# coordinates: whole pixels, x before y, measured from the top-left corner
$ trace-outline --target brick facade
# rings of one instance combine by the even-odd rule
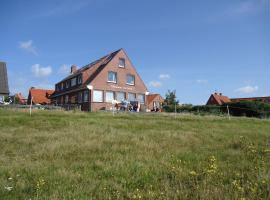
[[[147,93],[147,89],[144,83],[138,74],[124,50],[122,49],[107,55],[98,60],[75,71],[73,65],[72,74],[55,85],[56,89],[55,93],[52,95],[53,103],[63,105],[71,104],[80,105],[82,110],[87,111],[108,110],[112,108],[111,100],[106,101],[106,96],[113,95],[113,99],[116,99],[123,95],[126,100],[129,97],[135,97],[135,101],[141,99]],[[109,81],[109,73],[114,74],[114,78],[116,75],[116,82]],[[131,82],[135,81],[134,85],[126,83],[128,78],[131,78]],[[120,61],[124,62],[125,66],[119,67]],[[145,108],[142,103],[141,109]]]

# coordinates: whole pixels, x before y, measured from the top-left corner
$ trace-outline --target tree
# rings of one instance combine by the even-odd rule
[[[180,101],[176,100],[176,90],[170,91],[169,89],[167,93],[166,92],[164,103],[169,106],[172,105],[174,106],[176,104],[177,106],[179,102]]]
[[[175,105],[178,105],[179,101],[176,98],[176,91],[174,90],[172,91],[168,90],[168,91],[165,95],[164,105],[163,107],[166,112],[173,112],[175,109]]]
[[[4,96],[4,102],[9,102],[10,101],[10,97],[8,96]]]

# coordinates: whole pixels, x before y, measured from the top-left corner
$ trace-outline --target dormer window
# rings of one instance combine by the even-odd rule
[[[82,76],[80,74],[78,77],[78,84],[82,84]]]
[[[75,77],[76,78],[72,78],[71,81],[71,87],[75,86],[76,84],[77,78]]]
[[[123,58],[119,58],[118,66],[122,68],[125,68],[125,59]]]
[[[67,81],[66,84],[66,88],[69,88],[69,81]]]

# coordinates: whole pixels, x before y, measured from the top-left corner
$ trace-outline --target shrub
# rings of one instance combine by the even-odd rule
[[[266,103],[258,101],[241,101],[239,102],[235,102],[227,104],[229,106],[230,114],[234,116],[242,116],[253,117],[262,118],[266,118],[270,117],[270,105]],[[224,112],[224,107],[223,110]]]

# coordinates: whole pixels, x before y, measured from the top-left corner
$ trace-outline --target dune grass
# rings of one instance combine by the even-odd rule
[[[51,111],[36,111],[31,118],[26,112],[0,110],[0,199],[7,199],[270,199],[270,120],[239,118],[228,119],[224,117],[204,116],[178,116],[143,114],[118,114],[112,118],[112,113],[80,113]]]

